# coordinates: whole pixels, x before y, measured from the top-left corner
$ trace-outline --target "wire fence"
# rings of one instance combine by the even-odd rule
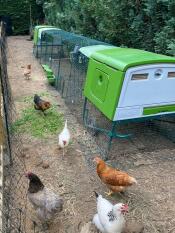
[[[2,109],[1,114],[4,131],[4,142],[2,150],[1,173],[1,207],[0,232],[7,233],[24,233],[47,232],[41,229],[31,218],[27,206],[27,183],[24,176],[26,169],[24,158],[24,151],[22,147],[22,139],[20,134],[11,131],[11,126],[17,117],[9,82],[7,70],[7,46],[5,34],[4,25],[1,25],[0,46],[0,78],[2,101]],[[86,160],[91,165],[92,155],[100,152],[105,158],[107,156],[111,159],[115,157],[120,157],[118,166],[121,167],[126,163],[125,158],[125,154],[130,155],[140,152],[159,150],[163,148],[175,147],[173,143],[174,139],[175,126],[173,118],[167,117],[141,122],[133,122],[117,125],[117,132],[132,135],[129,139],[119,139],[113,140],[110,151],[108,149],[109,134],[95,130],[95,126],[98,128],[103,128],[109,132],[112,126],[110,121],[92,104],[88,102],[86,108],[86,123],[89,127],[87,128],[93,137],[87,139],[87,143],[92,140],[87,151],[87,147],[83,150],[86,156]],[[88,63],[88,58],[79,52],[80,47],[89,45],[104,44],[103,42],[97,41],[60,30],[57,34],[46,34],[45,39],[40,45],[36,45],[34,49],[38,49],[34,53],[42,65],[47,65],[46,70],[46,74],[55,77],[55,87],[61,94],[70,110],[77,118],[80,123],[83,123],[83,116],[82,118],[84,100],[83,93],[83,88],[85,80]],[[99,146],[97,148],[94,142]],[[131,161],[127,159],[128,164]],[[94,143],[94,149],[92,146]],[[165,138],[170,138],[171,140]]]
[[[8,63],[7,58],[7,45],[5,33],[5,24],[1,23],[0,28],[0,74],[1,106],[1,123],[0,127],[2,132],[1,133],[1,140],[0,142],[1,146],[0,181],[0,232],[5,233],[35,233],[37,228],[36,223],[31,219],[29,214],[27,214],[27,184],[25,176],[26,168],[24,158],[24,151],[22,145],[22,136],[18,133],[13,133],[11,126],[17,117],[14,103],[9,81],[8,77],[7,66]],[[28,222],[33,226],[31,230],[28,226]]]
[[[53,76],[55,79],[55,87],[60,93],[71,111],[77,118],[79,122],[84,123],[82,115],[83,113],[84,98],[83,93],[84,86],[89,58],[80,52],[79,49],[84,46],[97,45],[110,45],[103,42],[95,40],[82,36],[67,32],[60,30],[46,30],[44,31],[39,44],[34,47],[34,50],[37,50],[38,58],[41,64],[47,65],[49,69],[53,72]],[[112,141],[111,149],[109,151],[110,136],[110,132],[112,129],[112,122],[107,119],[94,105],[88,102],[86,111],[89,113],[86,116],[86,123],[87,129],[91,132],[94,139],[99,147],[99,151],[101,151],[102,156],[110,158],[127,153],[128,154],[133,154],[142,151],[153,151],[162,148],[173,147],[175,139],[174,130],[174,123],[171,117],[161,117],[158,119],[149,119],[142,122],[125,122],[125,124],[118,122],[115,131],[121,134],[131,134],[131,137],[126,139],[122,138],[117,138]],[[99,128],[103,129],[103,133],[97,130],[93,128]],[[169,142],[164,138],[170,138]]]
[[[57,90],[59,90],[62,96],[67,103],[74,103],[81,102],[83,98],[82,91],[83,93],[83,85],[85,80],[87,67],[88,63],[88,58],[81,53],[78,49],[84,46],[97,45],[108,45],[106,43],[71,33],[59,29],[59,30],[47,30],[43,32],[40,42],[34,46],[34,55],[39,59],[40,63],[48,66],[53,72],[55,79],[55,86]]]
[[[25,165],[21,157],[22,153],[18,136],[12,136],[10,127],[12,123],[15,113],[9,82],[8,78],[7,69],[6,45],[5,29],[5,25],[1,22],[0,49],[0,65],[1,73],[0,71],[1,93],[1,110],[2,124],[1,126],[4,130],[4,142],[1,148],[2,158],[1,164],[2,168],[1,178],[2,180],[2,204],[1,208],[2,216],[2,232],[20,232],[24,231],[23,227],[24,225],[22,224],[25,220],[24,216],[22,216],[22,210],[21,201],[23,202],[25,199],[25,194],[22,188],[21,184],[23,177],[23,173],[25,169]]]

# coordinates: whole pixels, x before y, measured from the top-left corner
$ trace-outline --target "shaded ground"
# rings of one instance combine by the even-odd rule
[[[54,103],[60,104],[58,111],[63,113],[68,122],[72,135],[72,142],[63,161],[62,152],[58,150],[57,139],[57,134],[46,139],[38,139],[34,138],[29,135],[23,134],[23,146],[25,151],[27,170],[33,171],[39,175],[47,186],[55,188],[53,189],[62,195],[65,201],[64,210],[60,215],[59,219],[53,224],[49,232],[53,233],[57,232],[62,233],[78,233],[83,225],[91,220],[96,210],[96,204],[93,192],[95,190],[103,194],[107,189],[99,180],[95,172],[95,168],[92,162],[92,158],[99,152],[93,137],[91,137],[77,121],[66,106],[56,90],[48,85],[41,67],[36,59],[32,56],[32,42],[27,40],[27,37],[18,36],[8,38],[8,55],[9,59],[8,70],[17,112],[19,116],[21,111],[26,105],[23,100],[26,96],[32,96],[36,93],[48,93],[48,99]],[[161,232],[159,233],[175,232],[175,155],[175,148],[173,143],[166,139],[161,137],[161,141],[168,146],[162,148],[157,146],[155,151],[146,152],[140,153],[136,148],[135,153],[125,153],[124,147],[128,149],[131,145],[127,140],[118,142],[119,150],[115,157],[111,157],[109,163],[132,174],[138,181],[138,185],[129,189],[123,197],[117,195],[109,199],[115,202],[122,201],[128,203],[130,208],[128,218],[134,218],[144,223],[146,233]],[[32,75],[31,80],[25,80],[23,76],[23,68],[20,67],[32,63]],[[31,208],[29,202],[27,211],[30,218],[34,220],[34,214],[30,212]],[[153,139],[156,144],[156,138],[149,137],[146,145],[153,144]],[[49,163],[49,169],[42,169],[42,161]],[[28,232],[31,227],[30,221],[28,221]]]

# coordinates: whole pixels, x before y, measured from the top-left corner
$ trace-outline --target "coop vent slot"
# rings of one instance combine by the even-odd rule
[[[175,78],[175,72],[168,72],[168,78]]]
[[[144,73],[146,74],[133,74],[131,78],[131,80],[144,80],[148,78],[148,73]]]

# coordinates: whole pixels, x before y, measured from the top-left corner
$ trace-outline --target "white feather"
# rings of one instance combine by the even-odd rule
[[[59,145],[62,149],[63,148],[67,146],[68,146],[70,139],[70,132],[67,126],[67,121],[66,119],[65,125],[62,131],[61,132],[58,137]],[[65,144],[63,143],[66,142]]]
[[[100,195],[99,195],[97,199],[97,214],[94,216],[93,221],[93,222],[99,230],[103,233],[121,233],[123,229],[125,224],[125,220],[123,215],[119,210],[123,204],[121,203],[114,205],[112,205],[109,201],[105,199]],[[111,211],[116,218],[115,217],[114,221],[109,221],[109,217],[108,215]]]
[[[99,230],[103,233],[105,233],[105,230],[102,225],[99,218],[98,214],[95,214],[93,220],[93,222]]]

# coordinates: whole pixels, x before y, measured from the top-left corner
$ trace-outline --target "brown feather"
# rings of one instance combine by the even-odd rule
[[[136,182],[136,180],[132,177],[130,176],[125,172],[118,170],[106,165],[104,161],[102,160],[100,160],[97,165],[97,173],[98,175],[105,184],[113,186],[129,186]]]
[[[107,185],[107,186],[112,192],[116,193],[117,192],[121,192],[125,191],[126,187],[122,186],[117,186]]]

